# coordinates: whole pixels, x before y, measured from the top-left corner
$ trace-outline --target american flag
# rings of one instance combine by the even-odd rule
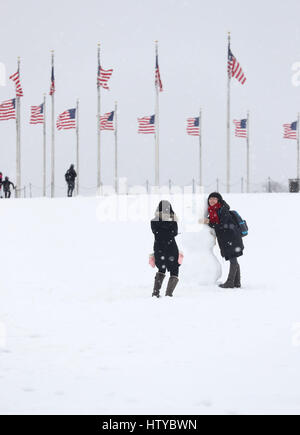
[[[233,121],[235,125],[235,136],[241,138],[247,138],[248,133],[247,128],[247,119],[244,119],[240,120],[235,120]]]
[[[15,103],[15,99],[11,99],[3,102],[0,104],[0,120],[3,120],[16,119],[16,113],[15,108],[16,104]]]
[[[31,106],[31,113],[30,124],[34,125],[37,124],[43,124],[44,122],[44,104],[42,104],[38,106]]]
[[[237,60],[231,51],[230,46],[228,48],[228,75],[231,80],[232,77],[237,79],[243,86],[246,82],[246,78],[242,69],[239,62]]]
[[[107,113],[104,115],[100,117],[100,130],[107,130],[114,131],[114,123],[113,125],[114,117],[114,111]]]
[[[297,140],[298,127],[298,123],[297,121],[290,124],[285,124],[283,125],[284,129],[284,138],[287,139],[292,139]]]
[[[54,66],[52,66],[51,77],[50,94],[49,92],[50,96],[54,95],[55,91],[55,81],[54,70]]]
[[[199,117],[195,117],[193,118],[188,118],[187,121],[187,134],[193,136],[199,136],[200,134],[200,121]]]
[[[108,82],[111,77],[112,73],[113,73],[113,69],[105,70],[99,65],[98,68],[97,81],[97,85],[98,87],[102,86],[105,89],[109,90]]]
[[[20,81],[19,69],[17,72],[9,77],[15,84],[16,88],[16,96],[18,97],[22,97],[23,95],[23,90]]]
[[[161,93],[163,91],[163,87],[161,79],[159,66],[158,59],[158,54],[156,54],[156,60],[155,77],[155,84],[156,88],[158,88]]]
[[[152,117],[148,117],[138,118],[138,133],[145,134],[154,134],[155,132],[155,115],[150,116]]]
[[[76,128],[76,109],[74,108],[75,109],[70,109],[65,111],[58,116],[56,125],[58,130],[67,129],[72,129]]]

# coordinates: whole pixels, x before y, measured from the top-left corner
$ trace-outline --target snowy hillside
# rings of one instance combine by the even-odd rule
[[[266,195],[225,195],[225,199],[248,221],[250,230],[241,264],[243,289],[239,290],[222,290],[213,285],[201,285],[202,264],[194,264],[195,277],[187,276],[182,265],[180,280],[174,299],[152,300],[151,295],[154,273],[147,263],[154,241],[147,221],[101,222],[101,200],[95,198],[10,200],[0,202],[1,235],[0,316],[0,413],[15,412],[175,413],[222,413],[295,411],[300,413],[300,346],[297,342],[297,326],[300,322],[299,199],[297,195],[271,194]],[[184,233],[177,239],[188,260],[189,246],[184,246]]]

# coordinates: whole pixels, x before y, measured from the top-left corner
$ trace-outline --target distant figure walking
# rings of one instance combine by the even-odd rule
[[[65,175],[65,179],[67,183],[68,187],[68,189],[67,193],[68,197],[72,197],[75,186],[75,180],[77,176],[77,174],[74,168],[74,167],[73,163],[68,170]]]
[[[6,176],[4,181],[2,181],[3,191],[4,189],[5,198],[9,198],[11,197],[11,193],[10,186],[12,186],[14,190],[15,189],[15,185],[8,179],[10,178]]]

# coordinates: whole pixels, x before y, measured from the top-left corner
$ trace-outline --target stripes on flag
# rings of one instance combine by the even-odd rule
[[[188,118],[187,121],[187,134],[193,136],[200,136],[200,119],[199,117],[196,117],[192,118]]]
[[[107,113],[100,117],[100,130],[107,130],[114,131],[114,123],[113,125],[114,117],[114,111]]]
[[[283,125],[284,129],[284,138],[287,139],[292,139],[297,140],[298,127],[298,123],[297,121],[290,124],[285,124]]]
[[[138,118],[138,133],[143,134],[155,134],[155,115],[153,115],[149,117]]]
[[[105,70],[99,65],[98,68],[97,81],[97,85],[98,87],[102,86],[105,89],[109,90],[108,82],[111,77],[112,73],[113,73],[113,69]]]
[[[16,105],[16,101],[15,99],[11,99],[3,102],[0,104],[0,120],[3,120],[16,119],[16,111],[15,109]]]
[[[58,130],[67,129],[75,129],[76,127],[76,108],[72,109],[70,109],[65,111],[58,116],[56,125]]]
[[[243,86],[247,80],[243,71],[239,63],[231,51],[230,46],[228,48],[228,75],[231,80],[232,77],[237,79]]]
[[[23,90],[20,81],[19,69],[17,72],[9,77],[15,84],[16,88],[16,96],[19,97],[23,97]]]
[[[51,79],[50,92],[49,91],[50,96],[54,95],[55,91],[55,81],[54,70],[54,66],[52,66],[51,77]]]
[[[248,134],[247,127],[247,119],[244,119],[240,120],[234,120],[233,122],[235,125],[235,136],[241,138],[247,138]]]
[[[158,54],[156,54],[156,60],[155,77],[155,87],[159,89],[160,92],[163,92],[163,87],[161,79],[159,66],[158,59]]]
[[[37,106],[31,106],[31,113],[30,124],[34,125],[37,124],[43,124],[44,122],[44,104],[42,103],[41,105]]]

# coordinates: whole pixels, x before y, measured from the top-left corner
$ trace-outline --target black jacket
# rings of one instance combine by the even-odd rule
[[[67,172],[66,171],[65,178],[67,183],[74,183],[75,181],[76,176],[77,178],[77,174],[75,170],[70,168]]]
[[[217,212],[220,220],[220,224],[208,224],[215,229],[216,234],[222,257],[225,257],[226,260],[239,257],[243,255],[244,246],[240,230],[230,212],[230,207],[224,200],[222,206]]]
[[[175,238],[178,234],[178,225],[176,221],[172,220],[161,220],[157,217],[151,221],[151,228],[153,233],[155,237],[154,247],[155,263],[160,270],[164,265],[169,272],[173,267],[178,265],[179,252]]]
[[[1,183],[5,192],[11,191],[10,190],[10,186],[14,186],[12,187],[15,188],[14,184],[12,182],[8,180],[3,180],[5,181],[1,181],[3,182]]]

